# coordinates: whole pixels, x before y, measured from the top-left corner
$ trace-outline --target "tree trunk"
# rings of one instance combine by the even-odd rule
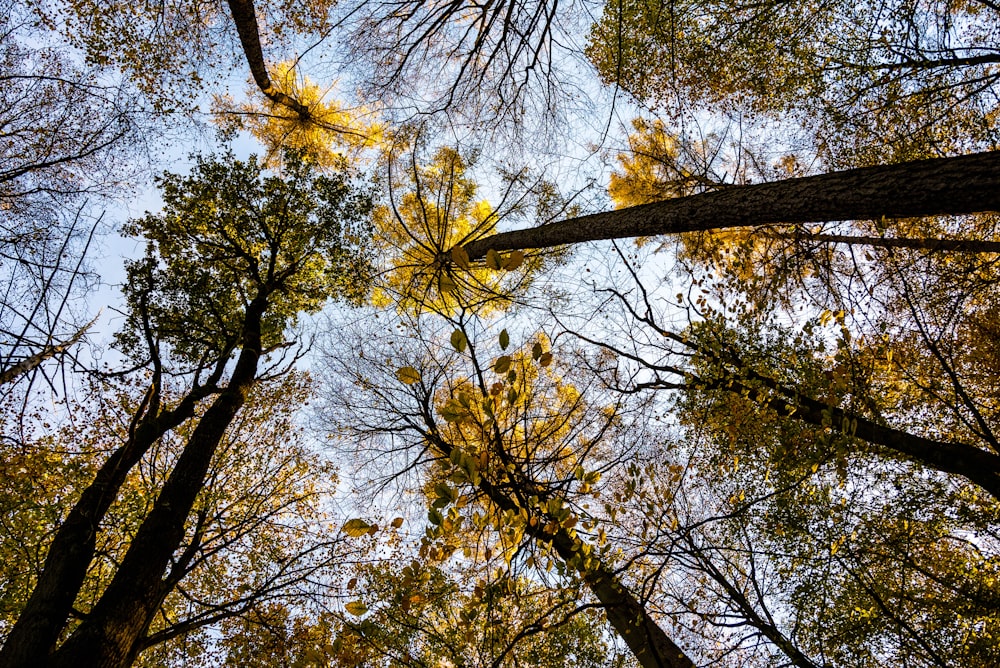
[[[488,250],[535,249],[591,241],[763,225],[965,214],[1000,211],[1000,150],[969,155],[863,168],[761,184],[727,188],[719,191],[679,198],[574,218],[533,228],[496,234],[470,243],[464,247],[470,259],[482,258]]]
[[[165,433],[192,417],[200,395],[192,392],[173,410],[140,423],[132,437],[109,457],[56,532],[49,547],[44,566],[30,597],[0,651],[0,665],[4,668],[36,668],[44,663],[69,619],[72,607],[93,558],[99,526],[130,471],[154,443]]]
[[[308,119],[311,115],[308,108],[298,100],[275,88],[270,80],[263,56],[255,10],[252,0],[227,0],[236,27],[238,35],[254,81],[263,94],[274,103],[284,106],[297,114],[303,119]]]
[[[686,655],[680,647],[670,639],[637,598],[621,584],[616,575],[601,561],[598,566],[581,571],[584,580],[601,604],[609,622],[630,649],[638,662],[644,668],[694,668],[695,664]],[[573,541],[565,529],[561,529],[553,538],[553,546],[562,559],[569,560],[574,556]]]
[[[114,577],[94,607],[81,624],[50,658],[50,668],[75,668],[80,665],[97,668],[126,668],[134,662],[142,646],[141,642],[159,606],[171,589],[162,580],[171,558],[184,540],[186,521],[201,489],[218,445],[230,423],[244,403],[247,390],[254,382],[261,350],[260,322],[267,300],[259,299],[248,307],[242,351],[228,385],[200,419],[151,510],[141,524]]]
[[[0,385],[11,382],[36,368],[44,362],[66,351],[77,343],[96,321],[96,317],[81,328],[71,337],[65,341],[48,345],[38,352],[5,369],[0,372]]]
[[[816,426],[830,426],[834,431],[884,447],[910,460],[932,469],[946,473],[960,475],[983,489],[1000,501],[1000,456],[968,444],[937,441],[885,426],[863,417],[805,396],[786,391],[787,397],[764,398],[763,402],[780,415],[802,420]],[[730,390],[736,392],[749,391],[737,381],[732,381]],[[771,386],[775,389],[780,389],[772,381]]]
[[[694,668],[695,664],[669,637],[649,614],[645,607],[619,580],[615,573],[596,557],[590,557],[598,565],[578,568],[591,591],[601,604],[609,622],[625,643],[643,668]],[[578,560],[580,542],[572,537],[567,529],[560,527],[554,535],[547,535],[542,528],[554,518],[546,517],[544,521],[526,527],[526,533],[536,540],[551,543],[557,554],[569,565]],[[486,479],[482,479],[477,487],[501,510],[520,511],[520,505],[506,493]],[[451,444],[432,434],[424,434],[442,454],[449,457],[453,448]],[[545,498],[529,481],[519,481],[526,487],[525,496],[535,495]]]

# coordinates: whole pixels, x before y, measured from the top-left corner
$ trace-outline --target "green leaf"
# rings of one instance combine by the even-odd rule
[[[499,344],[502,350],[506,350],[509,345],[509,335],[506,329],[503,329],[499,336]]]
[[[496,359],[493,365],[494,371],[498,374],[504,374],[509,371],[511,363],[511,356],[504,355]]]
[[[543,349],[540,343],[537,342],[532,345],[532,357],[535,361],[539,359],[543,353]]]
[[[419,371],[412,367],[409,366],[400,368],[396,372],[396,378],[405,384],[411,385],[420,381],[421,376]]]
[[[446,500],[449,502],[453,502],[457,500],[458,494],[456,490],[445,482],[440,482],[435,485],[434,490],[438,497],[438,498]]]
[[[455,329],[450,336],[451,345],[460,353],[464,352],[467,348],[468,342],[466,335],[461,329]]]
[[[453,399],[449,399],[445,404],[438,409],[439,413],[446,422],[456,422],[462,420],[467,414],[467,410],[464,409],[461,404],[457,402]]]
[[[428,518],[431,523],[436,526],[440,526],[443,522],[444,519],[440,511],[435,508],[433,508],[428,511]]]
[[[342,531],[350,537],[360,537],[369,533],[374,525],[370,524],[366,521],[360,518],[356,518],[347,521],[342,527]]]

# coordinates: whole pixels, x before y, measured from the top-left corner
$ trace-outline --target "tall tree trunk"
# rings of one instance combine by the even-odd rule
[[[81,328],[67,340],[47,345],[40,351],[7,368],[0,371],[0,385],[11,382],[36,368],[46,361],[65,352],[77,343],[96,321],[96,317]]]
[[[153,444],[167,432],[192,417],[202,393],[193,391],[177,407],[162,414],[141,421],[127,442],[113,453],[97,472],[93,481],[82,493],[80,498],[57,530],[50,544],[44,565],[30,597],[0,651],[0,665],[4,668],[36,668],[42,664],[55,645],[70,616],[74,602],[94,556],[97,532],[101,522],[117,495],[128,474]]]
[[[246,393],[255,380],[261,350],[260,321],[266,305],[266,300],[258,299],[247,310],[242,350],[227,388],[218,396],[199,421],[152,508],[140,526],[111,582],[87,617],[51,657],[48,664],[51,668],[76,668],[81,665],[97,668],[126,668],[134,662],[142,646],[141,642],[159,606],[171,588],[164,585],[164,575],[173,555],[183,542],[186,521],[202,488],[214,454],[229,425],[245,401]]]
[[[303,119],[309,119],[311,115],[309,109],[298,100],[277,89],[270,80],[264,59],[253,0],[227,0],[241,44],[255,83],[263,94],[274,103],[284,106],[297,114]]]
[[[554,550],[567,564],[580,563],[579,572],[591,591],[601,604],[609,622],[625,643],[643,668],[694,668],[695,664],[663,630],[642,604],[620,581],[617,575],[595,555],[587,563],[580,560],[581,542],[570,535],[568,530],[561,527],[552,535],[545,533],[543,527],[555,519],[543,514],[544,520],[526,527],[526,533],[541,542],[551,543]],[[477,487],[501,510],[521,511],[521,505],[501,488],[483,477]],[[453,446],[432,432],[426,436],[444,456],[450,456]],[[512,476],[510,483],[524,485],[524,496],[536,495],[540,500],[546,497],[529,481],[515,481]],[[425,414],[424,419],[429,424],[433,424],[432,416]]]
[[[949,158],[942,158],[863,168],[761,184],[731,187],[722,190],[574,218],[533,228],[496,234],[470,243],[464,247],[470,259],[482,258],[488,250],[534,249],[591,241],[763,225],[965,214],[1000,211],[1000,150]]]
[[[772,380],[753,373],[753,379],[771,389],[781,392],[782,396],[772,396],[756,392],[734,377],[715,383],[729,391],[754,397],[780,415],[800,420],[816,426],[828,426],[839,433],[882,446],[906,459],[945,473],[959,475],[978,486],[1000,501],[1000,455],[963,443],[938,441],[885,426],[857,414],[829,405],[780,386]],[[696,377],[691,382],[693,389],[705,388]]]

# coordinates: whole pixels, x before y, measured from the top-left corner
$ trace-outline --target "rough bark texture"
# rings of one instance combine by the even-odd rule
[[[97,533],[101,521],[116,497],[128,474],[158,438],[191,417],[200,397],[196,392],[184,399],[175,409],[140,423],[131,438],[109,457],[56,532],[50,545],[43,569],[28,601],[0,651],[0,665],[4,668],[36,668],[44,664],[44,660],[56,643],[70,616],[72,607],[94,555]]]
[[[262,50],[254,5],[252,0],[227,0],[241,44],[255,83],[264,95],[273,102],[289,108],[303,118],[310,118],[309,109],[299,101],[274,87],[269,78]]]
[[[141,642],[158,608],[173,584],[163,578],[172,557],[184,540],[185,524],[204,481],[217,447],[230,423],[245,401],[245,394],[254,381],[261,352],[260,322],[267,301],[259,298],[247,309],[242,350],[227,388],[215,400],[199,421],[152,508],[140,526],[113,579],[89,615],[52,656],[49,662],[50,668],[76,668],[81,665],[97,668],[126,668],[132,664],[142,646]]]
[[[949,158],[943,158],[864,168],[762,184],[727,188],[723,190],[579,217],[534,228],[496,234],[473,242],[464,247],[471,260],[481,258],[490,250],[534,249],[591,241],[763,225],[965,214],[1000,211],[1000,150]]]

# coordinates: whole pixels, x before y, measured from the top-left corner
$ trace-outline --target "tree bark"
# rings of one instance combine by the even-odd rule
[[[311,117],[309,109],[298,100],[277,89],[270,80],[263,56],[255,10],[252,0],[227,0],[236,27],[238,35],[254,81],[263,94],[274,103],[279,104],[293,111],[305,120]]]
[[[43,665],[70,617],[72,607],[94,555],[97,535],[101,521],[115,499],[128,474],[153,444],[164,434],[193,416],[202,393],[191,393],[174,409],[140,423],[131,438],[109,457],[56,532],[49,547],[44,566],[30,597],[0,651],[0,666],[7,668],[36,668]]]
[[[242,350],[228,385],[199,420],[152,508],[140,526],[114,577],[89,615],[53,655],[49,663],[50,668],[75,668],[81,664],[98,668],[128,668],[135,660],[142,646],[141,641],[171,586],[164,586],[163,577],[171,558],[184,539],[184,525],[202,487],[216,450],[226,430],[246,400],[246,393],[256,378],[258,361],[261,354],[260,326],[267,300],[259,297],[247,309]]]
[[[863,168],[761,184],[727,188],[722,190],[574,218],[533,228],[496,234],[464,245],[470,259],[482,258],[490,250],[536,249],[592,241],[764,225],[966,214],[1000,211],[1000,150],[948,158],[941,158]]]
[[[244,403],[247,390],[255,382],[258,361],[261,354],[260,321],[268,302],[260,298],[248,306],[242,350],[227,388],[219,395],[198,422],[151,510],[141,524],[114,577],[94,607],[81,624],[49,659],[49,668],[75,668],[80,665],[97,668],[126,668],[133,663],[142,647],[142,640],[159,606],[172,588],[162,580],[171,558],[183,541],[186,521],[201,489],[218,445],[230,423]]]
[[[0,385],[11,382],[34,369],[46,361],[66,351],[77,343],[96,321],[96,317],[79,329],[75,334],[65,341],[48,345],[38,352],[25,358],[19,362],[0,372]]]
[[[769,384],[763,377],[756,377],[774,389],[784,392],[788,397],[777,397],[762,399],[765,404],[780,415],[795,418],[817,426],[828,426],[839,433],[882,446],[901,455],[905,458],[942,472],[959,475],[982,488],[995,498],[1000,500],[1000,456],[968,444],[937,441],[879,424],[864,417],[778,387],[772,380]],[[731,392],[750,391],[737,381],[732,381]]]

